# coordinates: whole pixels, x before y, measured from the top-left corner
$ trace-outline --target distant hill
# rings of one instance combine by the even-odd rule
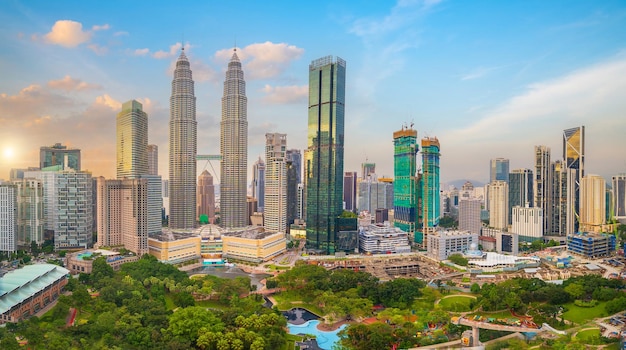
[[[485,185],[485,183],[480,181],[468,179],[458,179],[460,180],[455,180],[444,183],[445,187],[442,186],[442,188],[446,188],[451,185],[452,185],[458,189],[462,189],[461,188],[465,182],[469,181],[470,182],[475,186],[473,187],[481,187]]]

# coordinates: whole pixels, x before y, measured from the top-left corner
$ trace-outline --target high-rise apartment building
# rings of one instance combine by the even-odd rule
[[[241,63],[235,49],[229,63],[224,84],[222,103],[221,137],[220,148],[222,157],[221,164],[220,206],[221,224],[225,228],[245,227],[249,220],[246,215],[247,187],[247,158],[248,136],[247,105],[244,76]]]
[[[568,213],[568,199],[574,195],[569,191],[573,191],[574,187],[570,185],[568,181],[574,180],[572,176],[568,176],[568,173],[573,173],[573,169],[566,169],[562,161],[558,160],[551,163],[551,172],[552,182],[551,189],[552,193],[551,198],[551,229],[545,232],[546,235],[563,236],[574,232],[574,212]]]
[[[490,182],[497,181],[502,181],[509,182],[509,159],[500,158],[490,159]]]
[[[62,165],[64,170],[70,168],[77,171],[81,171],[81,153],[80,149],[68,148],[60,143],[57,143],[52,146],[44,146],[40,147],[40,169],[57,165]]]
[[[263,212],[264,208],[265,192],[266,164],[260,156],[257,161],[253,164],[252,171],[253,175],[252,182],[252,197],[257,199],[258,207],[259,212]]]
[[[286,232],[287,222],[287,176],[286,149],[287,139],[286,134],[272,133],[267,133],[265,151],[266,159],[265,182],[264,219],[264,226],[267,231],[282,232]]]
[[[345,210],[354,212],[356,209],[357,182],[357,172],[345,172],[343,180],[344,181],[343,186],[343,196],[344,208]]]
[[[114,180],[107,180],[100,176],[97,180],[97,219],[98,223],[97,242],[98,247],[106,246],[110,247],[121,246],[139,255],[148,254],[148,212],[147,208],[148,198],[148,187],[146,179],[132,178],[126,178]]]
[[[616,218],[622,219],[626,219],[626,174],[620,174],[612,177],[613,204],[612,215]]]
[[[362,169],[362,178],[363,180],[367,180],[370,176],[370,175],[374,175],[376,172],[376,164],[374,163],[369,163],[365,162],[367,163],[362,163],[361,167]]]
[[[209,223],[215,223],[215,190],[213,182],[213,178],[211,174],[205,169],[198,178],[197,195],[197,210],[198,216],[206,215]]]
[[[93,242],[92,236],[93,220],[92,204],[93,188],[91,173],[72,170],[61,170],[61,166],[44,171],[29,171],[25,173],[25,178],[35,178],[42,181],[44,192],[44,206],[45,230],[54,231],[54,244],[56,250],[66,249],[85,248],[89,247]]]
[[[0,182],[0,252],[16,253],[17,249],[17,185],[7,182]]]
[[[490,182],[488,190],[489,202],[488,211],[489,209],[489,226],[493,228],[503,230],[507,229],[509,221],[509,210],[508,212],[509,194],[508,183],[504,181],[497,181]]]
[[[552,225],[551,221],[552,217],[552,181],[551,152],[549,147],[545,146],[535,146],[535,167],[533,188],[534,200],[534,206],[543,209],[544,227],[544,232],[550,232]]]
[[[29,247],[32,241],[39,245],[44,244],[44,201],[43,184],[41,180],[30,178],[13,181],[17,188],[17,245],[23,247]]]
[[[308,145],[305,155],[306,220],[306,244],[308,248],[315,249],[329,253],[335,253],[336,219],[342,212],[344,139],[345,88],[346,76],[346,62],[338,56],[335,61],[330,55],[313,61],[309,67]]]
[[[147,147],[148,170],[148,175],[158,176],[158,146],[153,144],[149,144]]]
[[[573,232],[579,232],[579,222],[573,218],[581,216],[580,209],[580,188],[582,179],[585,175],[584,168],[585,150],[585,127],[581,126],[563,130],[563,159],[565,163],[565,167],[568,171],[568,186],[574,187],[568,191],[569,196],[567,200],[567,204],[568,220],[571,220],[573,225]]]
[[[394,201],[393,205],[394,213],[394,226],[408,233],[410,238],[414,238],[415,233],[418,222],[418,186],[419,184],[417,174],[417,153],[419,149],[417,142],[417,131],[412,128],[408,128],[403,126],[402,129],[393,133],[394,153]],[[364,163],[364,175],[366,168]]]
[[[605,200],[606,184],[604,178],[598,175],[588,175],[583,178],[581,183],[580,204],[580,228],[581,232],[602,232],[603,225],[606,224],[606,204]]]
[[[116,131],[117,139],[116,143],[117,153],[117,159],[116,166],[118,180],[125,177],[134,178],[139,176],[148,174],[148,156],[147,152],[148,138],[148,117],[142,108],[142,104],[135,100],[131,100],[122,104],[122,111],[117,114],[116,125]]]
[[[197,135],[196,106],[196,98],[194,92],[194,84],[189,62],[183,50],[176,63],[170,100],[169,151],[169,227],[175,229],[194,228],[196,220],[196,175]],[[241,208],[245,206],[245,200]]]
[[[524,242],[531,242],[537,240],[543,240],[544,233],[543,228],[543,211],[541,208],[533,207],[528,207],[514,206],[512,213],[512,219],[511,232],[517,234],[520,240]]]
[[[515,206],[525,207],[527,206],[532,207],[534,206],[533,197],[533,172],[529,169],[513,169],[509,175],[509,223],[511,223],[512,208]]]
[[[459,212],[458,227],[459,231],[469,231],[470,233],[480,235],[481,233],[482,224],[481,217],[482,201],[478,199],[472,198],[467,199],[461,199],[459,202]]]
[[[436,137],[427,137],[422,139],[421,143],[422,163],[422,209],[423,223],[422,232],[424,236],[421,242],[428,242],[427,237],[428,234],[434,232],[435,227],[437,227],[439,223],[441,205],[440,204],[440,169],[439,165],[440,153],[440,143]],[[418,242],[418,235],[416,232],[416,242]]]

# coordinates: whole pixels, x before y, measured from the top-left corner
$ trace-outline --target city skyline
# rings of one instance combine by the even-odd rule
[[[626,38],[615,34],[626,25],[626,5],[616,2],[570,4],[566,2],[482,3],[467,4],[453,1],[402,1],[395,4],[308,4],[280,10],[280,5],[248,3],[243,14],[223,4],[194,3],[194,14],[185,13],[185,23],[161,30],[159,18],[176,18],[184,9],[172,4],[155,9],[149,21],[129,21],[140,5],[130,4],[126,15],[115,10],[115,6],[69,2],[56,6],[42,2],[8,2],[0,5],[3,26],[0,59],[4,79],[0,84],[0,151],[0,178],[9,179],[9,169],[36,166],[38,148],[58,142],[83,151],[83,168],[96,176],[115,177],[115,117],[121,110],[121,102],[135,99],[142,103],[150,119],[149,141],[159,146],[159,175],[167,176],[167,144],[168,88],[184,31],[186,49],[198,87],[198,154],[219,154],[220,79],[235,45],[248,78],[250,135],[248,151],[248,165],[263,154],[265,132],[287,133],[291,148],[305,150],[307,66],[311,59],[333,53],[351,62],[351,74],[347,75],[345,171],[358,171],[362,162],[377,163],[377,176],[393,175],[393,131],[404,122],[414,122],[419,138],[436,135],[444,146],[441,157],[441,179],[445,182],[463,178],[485,182],[489,176],[483,164],[497,157],[510,159],[512,168],[533,168],[533,146],[546,145],[554,151],[553,159],[559,159],[563,130],[578,125],[586,125],[585,171],[607,178],[626,171],[626,158],[618,151],[626,148],[626,140],[619,137],[626,129],[621,113],[626,106],[626,82],[613,78],[626,74]],[[237,15],[249,22],[229,34],[222,31]],[[260,26],[257,17],[276,26]],[[221,34],[210,38],[203,34],[208,30]]]

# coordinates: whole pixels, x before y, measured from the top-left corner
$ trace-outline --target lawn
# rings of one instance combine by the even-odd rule
[[[603,317],[607,316],[605,309],[606,302],[599,302],[595,307],[587,308],[577,306],[572,303],[564,305],[569,310],[563,314],[564,319],[565,319],[578,324],[582,324],[595,318]]]
[[[598,338],[600,335],[600,329],[598,328],[594,328],[592,329],[588,329],[581,331],[577,333],[576,338],[581,340],[585,342],[590,340],[594,338]]]
[[[459,312],[464,312],[471,311],[470,304],[476,299],[471,296],[457,295],[459,296],[448,297],[440,300],[438,304],[442,309],[446,311]]]

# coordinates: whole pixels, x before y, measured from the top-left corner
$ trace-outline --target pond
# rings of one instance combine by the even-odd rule
[[[188,271],[188,274],[191,275],[201,274],[210,275],[218,277],[223,278],[233,279],[237,277],[249,277],[252,285],[256,285],[259,291],[263,286],[260,281],[272,275],[267,274],[252,274],[245,272],[240,269],[236,267],[218,266],[204,266],[206,267],[201,267]]]
[[[319,320],[310,320],[303,324],[297,325],[288,323],[289,334],[307,334],[315,336],[317,341],[317,345],[322,349],[327,350],[332,350],[333,346],[339,342],[338,333],[346,327],[348,326],[345,324],[341,326],[335,331],[321,331],[317,329],[317,325],[319,324]]]

